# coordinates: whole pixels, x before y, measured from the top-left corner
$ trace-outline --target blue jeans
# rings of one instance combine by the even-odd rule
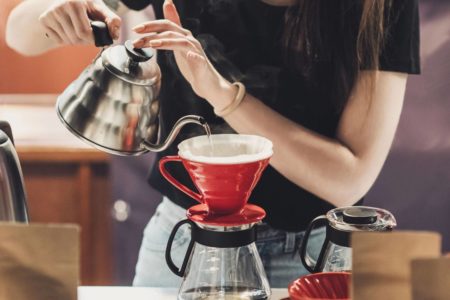
[[[136,269],[136,274],[133,282],[133,286],[172,287],[179,287],[182,279],[171,272],[165,262],[165,249],[170,233],[177,222],[186,218],[186,211],[166,198],[164,198],[145,229]],[[300,243],[304,232],[294,233],[288,233],[284,231],[272,229],[267,224],[258,225],[258,239],[256,244],[267,274],[271,287],[275,288],[280,287],[285,288],[293,280],[308,273],[302,264],[296,246]],[[180,266],[184,258],[190,239],[190,231],[188,226],[182,226],[175,237],[172,248],[172,257],[176,265]],[[312,257],[319,253],[325,233],[324,229],[315,229],[311,234],[308,249]]]
[[[309,273],[302,264],[299,252],[299,247],[305,232],[288,232],[274,229],[266,224],[262,224],[257,226],[257,239],[256,244],[266,272],[271,287],[276,288],[286,288],[288,284],[299,277]],[[310,235],[307,250],[310,257],[316,260],[320,252],[325,236],[325,228],[313,229]]]

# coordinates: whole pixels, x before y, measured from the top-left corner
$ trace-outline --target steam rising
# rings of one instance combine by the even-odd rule
[[[195,1],[202,11],[202,22],[194,18],[186,20],[184,25],[190,30],[202,45],[205,52],[211,62],[221,75],[231,82],[241,81],[246,87],[247,93],[261,100],[269,106],[276,109],[282,71],[280,67],[267,63],[272,60],[256,56],[261,49],[256,48],[261,42],[255,32],[245,22],[245,12],[254,6],[258,0],[199,0]],[[206,119],[213,133],[234,133],[233,129],[220,118],[215,116],[211,106],[193,93],[184,92],[183,97],[183,108],[185,113],[201,115]],[[179,72],[176,62],[172,53],[167,51],[168,61],[174,74]],[[184,139],[204,133],[201,128],[193,128],[189,134],[181,134]],[[211,20],[211,24],[203,22],[204,18]]]

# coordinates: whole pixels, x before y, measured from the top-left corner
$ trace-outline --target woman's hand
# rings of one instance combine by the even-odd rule
[[[236,92],[236,88],[220,75],[210,62],[207,57],[199,41],[193,37],[191,32],[181,26],[180,19],[175,6],[171,0],[166,0],[164,4],[164,15],[166,19],[147,22],[137,26],[133,30],[138,33],[147,35],[135,41],[134,46],[138,48],[151,47],[155,49],[168,50],[172,50],[181,73],[190,84],[197,95],[209,101],[215,108],[220,109],[228,105],[233,99]]]
[[[40,15],[39,22],[45,27],[46,36],[60,45],[69,44],[92,44],[94,41],[92,31],[90,24],[89,19],[103,21],[107,24],[111,36],[116,40],[119,36],[119,31],[121,23],[121,19],[101,1],[87,0],[56,0],[49,8]]]

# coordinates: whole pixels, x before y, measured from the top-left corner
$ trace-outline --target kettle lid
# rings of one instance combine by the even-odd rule
[[[103,66],[109,71],[121,79],[132,84],[141,85],[151,85],[158,81],[160,77],[160,72],[159,68],[155,62],[150,59],[154,57],[154,50],[149,48],[143,49],[134,48],[131,41],[127,40],[124,45],[118,45],[107,48],[102,53],[101,57]]]

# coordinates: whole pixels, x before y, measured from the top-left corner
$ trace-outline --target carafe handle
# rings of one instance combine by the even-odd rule
[[[162,175],[172,184],[181,191],[192,198],[203,204],[204,203],[202,195],[193,191],[181,183],[177,180],[169,173],[165,167],[165,163],[173,161],[178,162],[182,162],[182,160],[180,156],[167,156],[160,159],[159,164],[159,168]]]
[[[179,269],[173,261],[171,255],[171,250],[174,239],[180,227],[185,224],[190,224],[191,227],[196,226],[190,219],[186,219],[177,223],[173,229],[171,233],[166,247],[165,256],[167,264],[170,270],[175,274],[180,277],[184,277],[187,264],[191,255],[194,244],[194,241],[191,234],[191,239],[186,252],[182,265]]]
[[[316,273],[320,271],[319,269],[322,264],[325,248],[327,241],[327,237],[322,245],[320,253],[317,262],[307,254],[307,248],[310,235],[313,229],[322,226],[328,226],[328,220],[326,216],[322,215],[323,216],[316,217],[308,226],[303,237],[300,248],[300,254],[301,260],[305,268],[311,273]]]

